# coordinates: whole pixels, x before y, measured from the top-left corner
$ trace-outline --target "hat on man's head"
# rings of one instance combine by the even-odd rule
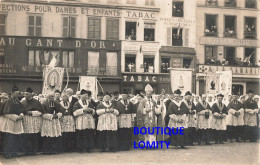
[[[32,93],[33,93],[33,91],[31,87],[28,87],[25,92]]]
[[[0,95],[0,99],[8,99],[8,94],[7,93],[3,93]]]
[[[216,97],[224,97],[224,95],[220,93],[216,95],[218,96]]]
[[[188,90],[185,94],[185,96],[189,95],[192,96],[192,93],[189,91]]]
[[[122,94],[128,94],[128,91],[127,90],[123,90]]]
[[[19,91],[18,87],[13,87],[12,90],[12,92]]]
[[[105,91],[103,96],[110,96],[111,98],[111,93],[107,92],[106,93]]]
[[[54,93],[58,93],[60,94],[62,93],[58,90],[55,90]]]
[[[174,91],[174,94],[179,94],[179,96],[182,92],[178,89]]]
[[[148,93],[150,92],[151,94],[153,91],[153,89],[151,85],[149,84],[148,83],[145,87],[145,92]]]

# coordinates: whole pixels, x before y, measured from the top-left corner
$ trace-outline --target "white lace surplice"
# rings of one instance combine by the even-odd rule
[[[71,115],[66,115],[68,116],[63,116],[60,118],[61,128],[61,132],[75,132],[75,124],[74,117]]]
[[[41,132],[41,136],[44,137],[44,136],[49,137],[58,137],[62,135],[61,132],[61,125],[59,119],[54,119],[50,120],[46,119],[43,119],[42,129]]]
[[[24,115],[23,122],[24,129],[24,133],[39,133],[41,131],[42,123],[42,117],[40,116],[32,116]]]
[[[132,128],[133,124],[132,126],[132,114],[122,114],[120,115],[119,116],[119,128]]]
[[[1,116],[0,119],[0,131],[2,132],[14,134],[20,134],[24,133],[23,125],[22,120],[14,121],[7,118],[8,117]]]

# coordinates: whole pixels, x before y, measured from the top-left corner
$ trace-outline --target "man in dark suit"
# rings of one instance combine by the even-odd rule
[[[74,104],[79,100],[71,95],[73,95],[73,89],[69,88],[67,90],[66,88],[66,93],[69,97],[69,101],[72,107],[74,106]]]

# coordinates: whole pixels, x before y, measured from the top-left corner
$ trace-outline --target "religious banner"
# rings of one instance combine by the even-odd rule
[[[79,79],[80,86],[80,90],[84,89],[87,90],[91,91],[92,95],[92,99],[96,100],[97,98],[98,89],[97,82],[97,78],[93,76],[80,76]]]
[[[194,70],[190,69],[175,68],[171,68],[171,75],[170,73],[171,81],[171,85],[172,91],[177,90],[175,89],[179,89],[183,92],[182,93],[189,91],[192,91],[192,71]]]
[[[206,93],[208,94],[212,94],[214,95],[218,93],[219,91],[219,74],[209,73],[211,74],[207,74],[206,77]]]
[[[219,72],[215,72],[219,74],[219,92],[223,94],[225,96],[229,95],[230,93],[231,95],[232,89],[232,71],[217,71]]]
[[[62,90],[62,86],[64,75],[64,68],[55,67],[51,67],[47,66],[46,67],[43,72],[44,81],[42,93],[43,94],[47,95],[47,94],[55,91],[56,90]]]

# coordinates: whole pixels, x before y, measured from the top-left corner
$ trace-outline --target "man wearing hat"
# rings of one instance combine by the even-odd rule
[[[132,120],[132,116],[134,112],[134,106],[132,102],[128,99],[128,93],[126,90],[122,92],[122,100],[118,101],[117,104],[117,109],[119,112],[119,130],[118,128],[119,134],[119,146],[120,150],[129,150],[131,146],[132,130],[133,125]]]
[[[118,91],[114,91],[111,96],[111,101],[114,102],[112,103],[116,105],[119,100],[119,92]]]
[[[41,132],[42,142],[42,152],[45,154],[56,154],[62,151],[61,141],[62,143],[61,135],[62,137],[60,119],[65,110],[61,105],[54,100],[55,98],[54,93],[48,93],[46,101],[42,104],[43,110],[43,114],[42,116],[43,120]]]
[[[167,113],[166,111],[166,116],[169,116],[169,123],[167,126],[171,128],[174,127],[176,130],[177,126],[179,130],[180,127],[184,127],[184,135],[176,134],[178,135],[173,135],[169,137],[170,141],[170,144],[175,146],[176,150],[179,146],[180,147],[183,149],[185,148],[185,136],[188,126],[187,128],[186,120],[186,116],[188,112],[183,109],[181,109],[181,106],[182,102],[180,98],[181,93],[182,92],[178,89],[174,91],[173,95],[174,99],[170,104]]]
[[[23,151],[22,148],[22,135],[20,135],[24,133],[23,123],[22,122],[24,114],[24,107],[18,98],[19,94],[19,90],[17,87],[13,87],[11,93],[11,97],[7,100],[4,102],[2,110],[0,115],[2,118],[0,125],[1,125],[0,130],[2,133],[3,138],[2,143],[3,147],[2,148],[3,156],[6,158],[10,158],[18,156],[18,153]]]
[[[230,136],[230,141],[233,142],[233,138],[237,139],[236,140],[236,142],[240,142],[239,137],[240,137],[240,133],[242,133],[242,127],[244,124],[244,109],[242,103],[241,104],[238,100],[239,96],[238,93],[234,92],[232,96],[232,100],[229,104],[227,108],[228,109],[228,113],[229,119],[227,122],[227,127],[228,133]]]
[[[55,90],[54,93],[54,98],[55,102],[60,103],[61,99],[61,92],[59,90]]]
[[[184,136],[186,136],[186,141],[187,145],[189,145],[193,146],[195,144],[193,144],[196,138],[196,107],[191,99],[192,97],[192,93],[189,91],[188,90],[185,94],[185,97],[183,102],[182,102],[180,107],[181,109],[182,110],[187,112],[187,120],[188,130]]]
[[[82,89],[80,95],[81,93],[80,99],[74,104],[73,109],[73,115],[75,116],[76,130],[76,147],[79,152],[83,152],[87,151],[88,152],[95,147],[95,135],[94,137],[95,129],[95,125],[94,116],[96,112],[95,112],[93,104],[89,101],[89,99],[91,95],[91,91],[89,91]]]
[[[41,118],[42,111],[42,107],[41,103],[37,100],[33,98],[33,91],[29,86],[24,93],[25,97],[26,98],[22,101],[22,105],[23,103],[25,109],[25,113],[23,121],[24,131],[24,142],[25,154],[31,155],[36,153],[39,152],[40,148],[40,132],[42,124],[42,116]]]
[[[137,113],[140,113],[144,115],[142,117],[144,126],[148,129],[148,127],[153,128],[153,127],[157,127],[157,115],[161,114],[160,108],[158,107],[156,102],[154,101],[152,97],[153,89],[151,86],[152,85],[147,84],[145,88],[146,96],[144,99],[142,99],[138,106]],[[144,135],[145,142],[146,141],[150,141],[150,144],[152,141],[156,141],[156,134],[149,135],[148,133]],[[140,136],[141,139],[138,140],[140,140],[144,137]]]
[[[258,138],[257,129],[257,116],[259,112],[258,106],[256,102],[256,101],[253,100],[254,94],[255,93],[251,90],[249,90],[248,93],[248,98],[245,102],[244,104],[245,112],[244,116],[245,128],[245,133],[247,136],[246,140],[247,139],[250,140],[252,142],[256,142],[257,138]]]
[[[206,94],[203,94],[201,97],[201,101],[199,101],[196,105],[198,119],[197,120],[197,125],[198,141],[198,145],[201,145],[201,142],[203,139],[206,145],[210,145],[209,140],[210,142],[210,136],[211,122],[211,117],[212,113],[210,105],[206,102],[206,98],[207,98]]]
[[[213,118],[212,121],[212,129],[214,129],[215,135],[215,142],[216,144],[221,143],[219,144],[224,144],[224,133],[226,129],[226,118],[227,114],[228,114],[226,105],[222,102],[223,100],[224,95],[220,94],[217,94],[217,102],[213,104],[212,109]]]
[[[99,148],[104,152],[108,150],[114,152],[118,150],[118,130],[117,117],[115,116],[119,115],[119,111],[116,109],[116,105],[111,102],[111,95],[107,92],[105,93],[104,94],[104,98],[102,102],[98,106],[96,112],[99,115],[97,128],[98,134],[98,136]]]

